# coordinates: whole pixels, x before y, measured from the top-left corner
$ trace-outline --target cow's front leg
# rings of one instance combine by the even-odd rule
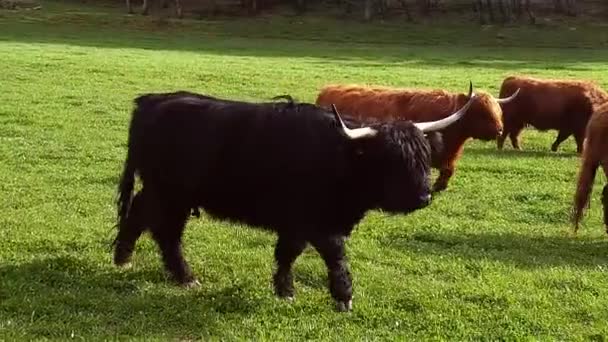
[[[311,242],[315,249],[319,252],[327,267],[329,280],[329,289],[332,296],[336,302],[338,311],[348,311],[352,310],[352,281],[350,272],[348,268],[344,245],[345,238],[342,236],[330,236],[328,237],[319,237]]]
[[[566,140],[571,134],[571,132],[566,130],[560,130],[556,139],[552,145],[551,147],[551,151],[556,152],[560,144]]]
[[[277,269],[273,277],[273,283],[276,295],[282,298],[292,299],[294,295],[294,291],[292,275],[292,265],[305,248],[306,244],[305,240],[285,234],[279,234],[274,253]]]
[[[448,166],[440,168],[440,173],[433,186],[432,192],[440,192],[446,189],[447,189],[447,185],[454,172],[454,169]]]

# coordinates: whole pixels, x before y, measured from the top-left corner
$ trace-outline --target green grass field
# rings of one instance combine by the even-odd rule
[[[548,151],[556,133],[524,132],[522,152],[497,151],[494,143],[469,141],[450,186],[430,207],[406,217],[389,217],[373,211],[359,224],[347,246],[354,283],[354,311],[346,314],[336,312],[326,287],[326,268],[314,250],[306,250],[294,267],[297,296],[294,304],[276,300],[271,288],[274,235],[202,219],[191,219],[185,234],[185,255],[203,284],[198,289],[184,290],[167,281],[155,246],[147,235],[139,241],[131,270],[118,270],[111,264],[110,243],[113,237],[115,187],[124,157],[131,100],[142,92],[187,89],[224,97],[260,101],[286,92],[303,101],[314,101],[317,90],[327,82],[353,82],[466,90],[470,78],[477,88],[496,93],[503,77],[514,74],[593,79],[608,87],[606,27],[484,28],[466,24],[426,25],[332,23],[329,19],[289,17],[229,20],[166,22],[122,14],[123,9],[104,8],[96,14],[83,5],[66,12],[62,4],[47,3],[42,11],[0,12],[0,340],[33,339],[166,339],[347,340],[377,339],[406,340],[520,339],[563,340],[604,340],[608,335],[608,245],[601,221],[599,194],[605,176],[597,177],[591,206],[578,237],[571,236],[568,218],[578,166],[573,139],[565,142],[558,153]]]

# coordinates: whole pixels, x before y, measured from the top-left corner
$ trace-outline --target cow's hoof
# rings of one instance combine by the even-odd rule
[[[189,281],[188,281],[182,284],[183,287],[188,289],[193,288],[199,287],[201,284],[198,279],[194,279]]]
[[[117,263],[116,262],[116,267],[117,267],[124,270],[131,269],[132,267],[132,263],[129,261],[125,261],[127,262]]]
[[[337,310],[340,312],[347,312],[352,311],[352,299],[347,302],[338,301],[337,304]]]

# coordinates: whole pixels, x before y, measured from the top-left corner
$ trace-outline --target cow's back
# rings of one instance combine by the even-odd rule
[[[508,120],[514,117],[524,121],[541,130],[556,128],[581,121],[586,122],[593,111],[594,102],[603,97],[605,93],[594,84],[589,82],[570,80],[540,79],[528,77],[508,77],[502,83],[500,97],[507,96],[519,88],[520,92],[516,100],[503,105],[503,116]]]
[[[458,106],[458,100],[455,95],[443,90],[420,90],[397,88],[361,86],[357,85],[328,85],[321,90],[316,100],[316,104],[327,108],[334,103],[339,111],[363,121],[368,121],[372,120],[383,121],[399,119],[404,120],[411,120],[416,122],[436,120],[446,117],[456,110]]]
[[[167,101],[157,109],[155,121],[146,128],[146,162],[142,164],[144,180],[162,186],[166,192],[199,200],[191,206],[201,206],[214,217],[235,219],[254,225],[265,226],[269,218],[274,218],[273,226],[288,224],[287,219],[298,215],[302,216],[302,222],[318,220],[325,213],[309,212],[312,202],[316,208],[332,208],[331,203],[345,202],[344,198],[336,198],[336,194],[347,194],[348,189],[339,192],[336,188],[346,187],[343,177],[348,161],[344,160],[344,143],[330,115],[322,114],[312,105],[278,104],[258,104],[211,100],[179,101]],[[299,106],[297,111],[288,106]]]

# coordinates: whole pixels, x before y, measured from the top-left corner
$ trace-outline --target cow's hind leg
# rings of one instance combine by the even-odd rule
[[[302,239],[284,234],[279,234],[279,235],[275,249],[275,260],[277,264],[277,269],[273,277],[273,282],[276,295],[282,298],[292,298],[294,295],[294,291],[292,275],[292,266],[294,262],[304,249],[306,245],[306,241]]]
[[[566,140],[572,133],[571,131],[562,129],[562,130],[559,131],[558,135],[555,140],[551,147],[551,151],[556,152],[560,144]]]
[[[509,136],[511,143],[512,147],[517,150],[521,150],[519,135],[520,135],[524,127],[524,124],[520,124],[512,128],[509,134]]]
[[[585,137],[585,128],[583,127],[584,128],[580,129],[574,133],[574,137],[576,142],[577,147],[576,152],[577,150],[577,154],[581,154],[583,150]]]
[[[137,240],[146,229],[146,215],[148,211],[146,208],[146,199],[144,191],[141,191],[135,195],[131,203],[131,207],[127,217],[122,220],[119,224],[119,230],[114,242],[114,263],[118,266],[128,266]]]
[[[158,221],[150,227],[153,237],[159,247],[165,268],[180,285],[191,286],[198,284],[189,266],[183,257],[181,244],[183,232],[191,209],[187,206],[183,207],[174,206],[169,208],[165,207],[162,211]]]
[[[329,285],[330,292],[337,305],[338,311],[348,311],[352,310],[352,281],[350,272],[348,268],[344,245],[344,237],[340,236],[331,236],[327,237],[319,237],[311,241],[312,244],[322,257],[328,269]]]

